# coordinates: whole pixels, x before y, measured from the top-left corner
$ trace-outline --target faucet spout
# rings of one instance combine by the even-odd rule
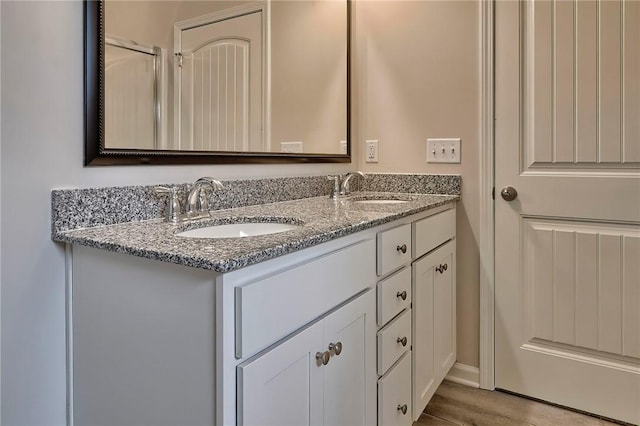
[[[340,195],[349,195],[351,191],[349,186],[351,178],[355,176],[360,176],[361,178],[365,178],[365,174],[364,173],[360,171],[355,171],[357,172],[350,172],[346,174],[342,180],[340,187]]]
[[[208,187],[212,191],[224,189],[223,183],[211,177],[201,177],[195,181],[188,194],[186,212],[188,217],[193,217],[204,212],[208,211],[208,203],[206,197],[202,197],[202,190]]]

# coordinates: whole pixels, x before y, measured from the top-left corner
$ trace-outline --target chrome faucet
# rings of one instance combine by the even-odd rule
[[[200,217],[205,213],[208,213],[209,208],[206,196],[203,196],[203,190],[210,187],[211,191],[224,189],[224,187],[220,181],[210,177],[202,177],[197,179],[191,187],[187,196],[186,215],[187,219],[192,219]]]
[[[350,189],[349,184],[351,179],[355,176],[365,177],[364,173],[360,171],[350,172],[344,175],[336,175],[328,176],[329,180],[333,181],[333,188],[330,197],[334,199],[337,199],[342,196],[348,196],[350,193]]]
[[[182,212],[179,187],[169,187],[159,186],[154,189],[157,195],[168,195],[168,207],[166,215],[167,221],[175,225],[185,221],[204,217],[208,214],[209,206],[206,196],[203,196],[203,190],[208,189],[212,191],[223,189],[224,187],[220,181],[210,177],[201,177],[194,184],[188,187],[187,202],[184,215]]]
[[[360,171],[355,171],[357,172],[350,172],[345,175],[342,179],[340,186],[340,190],[339,194],[343,196],[349,195],[350,193],[349,181],[355,176],[360,176],[361,178],[365,178],[365,177],[364,173]]]

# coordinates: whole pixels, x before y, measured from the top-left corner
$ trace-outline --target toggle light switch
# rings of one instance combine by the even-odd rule
[[[461,138],[429,138],[427,141],[427,152],[426,159],[427,163],[461,163]]]

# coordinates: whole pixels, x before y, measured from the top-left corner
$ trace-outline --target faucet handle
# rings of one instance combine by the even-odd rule
[[[173,224],[177,224],[180,220],[181,206],[179,198],[179,187],[172,187],[158,186],[154,188],[154,192],[159,195],[168,195],[168,207],[166,215],[166,219]]]
[[[329,196],[330,198],[337,199],[340,193],[340,188],[342,180],[342,176],[340,175],[330,175],[326,177],[328,180],[333,181],[333,187],[332,192]]]

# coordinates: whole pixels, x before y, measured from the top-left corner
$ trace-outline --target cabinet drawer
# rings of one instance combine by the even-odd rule
[[[375,268],[374,264],[375,244],[373,240],[367,240],[344,248],[309,262],[253,283],[235,288],[236,342],[236,358],[242,358],[255,353],[296,330],[363,290],[372,287],[375,282]]]
[[[409,308],[411,304],[411,273],[410,268],[406,267],[393,275],[381,281],[377,285],[377,317],[378,325],[381,327],[403,310]]]
[[[412,422],[411,391],[411,359],[410,352],[407,352],[401,359],[386,375],[379,379],[378,384],[378,426],[410,426]]]
[[[378,375],[383,375],[397,360],[402,354],[411,348],[411,310],[407,310],[382,329],[378,331],[377,337],[378,353]]]
[[[385,231],[377,233],[377,272],[379,276],[383,275],[407,263],[411,260],[411,225],[407,224]]]
[[[456,216],[454,208],[420,220],[413,223],[413,250],[414,248],[413,258],[418,258],[424,254],[432,250],[455,236]]]

